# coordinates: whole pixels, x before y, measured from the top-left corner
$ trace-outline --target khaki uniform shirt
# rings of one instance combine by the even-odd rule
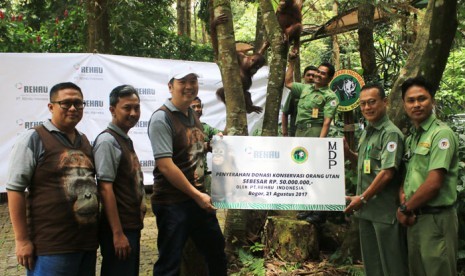
[[[369,124],[363,132],[358,145],[358,158],[357,195],[361,195],[371,184],[379,172],[383,170],[394,168],[396,172],[392,180],[379,192],[374,196],[355,213],[357,217],[372,221],[391,224],[395,222],[396,218],[396,210],[399,204],[398,193],[401,184],[400,169],[403,153],[403,135],[399,129],[392,123],[386,115],[374,124]]]
[[[458,140],[454,132],[444,123],[438,120],[434,114],[433,114],[422,123],[418,129],[412,128],[412,134],[408,136],[405,143],[406,149],[405,157],[407,170],[404,182],[404,191],[407,201],[425,181],[429,172],[436,169],[445,169],[447,172],[438,195],[427,203],[428,206],[448,206],[455,203],[457,196],[456,190],[458,179]]]

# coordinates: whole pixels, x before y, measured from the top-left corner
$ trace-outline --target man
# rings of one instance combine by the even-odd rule
[[[294,137],[296,129],[295,122],[297,114],[297,105],[300,98],[294,97],[292,93],[289,93],[284,104],[282,111],[282,135],[287,136]],[[304,80],[303,84],[314,84],[314,77],[316,74],[318,69],[314,66],[307,66],[304,70],[303,76]],[[289,122],[288,118],[290,115],[290,128],[288,122]]]
[[[155,159],[154,180],[154,186],[151,200],[152,208],[157,220],[159,260],[154,264],[154,275],[175,275],[179,273],[182,251],[188,237],[192,239],[201,253],[205,256],[210,275],[226,275],[226,259],[224,251],[225,242],[215,214],[216,208],[212,205],[210,196],[205,193],[203,164],[204,148],[204,136],[200,122],[190,107],[191,103],[198,93],[198,75],[194,69],[188,65],[182,64],[173,68],[170,73],[168,87],[172,96],[164,105],[152,114],[148,131]]]
[[[96,138],[93,149],[96,167],[96,176],[103,205],[101,216],[99,239],[102,258],[101,275],[139,275],[139,260],[141,231],[145,212],[143,176],[138,158],[134,150],[132,141],[128,135],[128,131],[137,124],[140,117],[140,100],[137,91],[131,85],[122,85],[113,89],[110,94],[110,111],[113,119],[107,128]]]
[[[376,84],[363,86],[359,98],[361,112],[369,124],[361,135],[357,153],[350,150],[346,141],[344,144],[345,156],[353,162],[357,162],[357,195],[345,197],[349,203],[344,212],[349,214],[355,211],[355,216],[359,218],[359,226],[362,256],[366,275],[388,276],[393,275],[408,275],[407,252],[404,228],[396,221],[396,212],[398,205],[398,192],[401,182],[401,163],[403,151],[403,134],[389,119],[386,113],[387,107],[387,99],[383,87]]]
[[[336,95],[328,86],[335,73],[334,66],[326,62],[320,64],[313,79],[315,85],[302,84],[293,81],[294,67],[297,56],[291,55],[289,59],[289,66],[286,72],[285,79],[285,86],[291,90],[290,94],[299,99],[297,109],[295,137],[326,137],[329,131],[330,126],[338,106],[338,100]],[[304,219],[311,223],[318,224],[326,221],[326,214],[320,210],[313,212],[300,212],[296,215],[298,219]]]
[[[413,125],[410,136],[408,136],[405,143],[406,151],[404,158],[406,166],[406,173],[403,186],[400,191],[400,205],[397,211],[397,217],[400,223],[407,227],[408,256],[410,275],[457,275],[456,261],[458,246],[458,223],[456,211],[454,206],[457,196],[456,190],[458,178],[458,139],[452,130],[445,124],[437,119],[433,111],[435,103],[434,99],[435,89],[422,77],[414,77],[406,80],[402,85],[402,96],[405,110]]]
[[[213,136],[221,133],[221,131],[211,126],[204,122],[201,122],[202,126],[203,126],[204,138],[205,147],[208,152],[211,152],[210,142]],[[203,168],[204,166],[204,182],[207,194],[211,194],[211,178],[209,170],[208,172],[207,160],[206,153],[204,156]],[[200,121],[200,118],[203,114],[203,105],[201,99],[197,96],[192,102],[190,106],[195,112]]]
[[[52,118],[41,125],[29,130],[19,138],[12,151],[8,173],[7,189],[10,214],[15,236],[17,262],[28,270],[28,275],[95,275],[96,251],[98,245],[97,234],[98,200],[91,146],[85,135],[77,131],[75,127],[82,119],[85,102],[80,88],[73,83],[65,82],[53,86],[50,91],[50,102],[48,106]],[[26,187],[28,191],[27,199],[25,195]]]

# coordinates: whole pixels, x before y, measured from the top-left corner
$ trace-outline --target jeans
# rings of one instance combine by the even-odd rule
[[[58,276],[94,276],[96,267],[96,250],[92,251],[83,251],[79,252],[37,256],[34,265],[33,270],[27,270],[27,276],[51,276],[49,275]]]
[[[159,253],[159,259],[154,265],[153,275],[162,276],[178,275],[179,273],[183,249],[189,236],[193,241],[197,248],[205,258],[208,266],[209,275],[218,276],[226,275],[227,271],[226,264],[226,257],[224,252],[225,242],[215,213],[209,213],[200,208],[193,200],[188,200],[183,202],[172,204],[152,204],[152,208],[157,220],[158,234],[158,238],[157,242]]]
[[[99,240],[102,259],[101,272],[101,276],[119,276],[117,275],[126,276],[139,276],[140,250],[140,244],[141,230],[123,230],[123,232],[127,238],[129,242],[131,248],[131,252],[127,259],[121,260],[116,257],[115,253],[113,240],[113,236],[111,231],[101,231],[99,234]]]

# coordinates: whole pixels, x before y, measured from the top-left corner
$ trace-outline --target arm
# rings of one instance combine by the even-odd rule
[[[332,119],[333,118],[324,118],[322,130],[321,129],[320,136],[318,137],[323,138],[327,137],[330,127]]]
[[[426,179],[420,186],[410,199],[405,203],[405,196],[402,189],[400,195],[401,203],[405,204],[407,212],[412,211],[423,206],[432,199],[437,196],[442,185],[443,180],[446,173],[445,169],[436,169],[429,172]],[[399,222],[403,225],[408,227],[414,224],[416,217],[414,213],[408,214],[402,213],[398,207],[396,215]]]
[[[34,265],[34,246],[32,242],[29,237],[28,233],[26,215],[26,201],[25,197],[24,192],[21,192],[10,190],[7,191],[8,197],[8,202],[10,217],[12,223],[15,236],[15,243],[16,247],[15,251],[17,258],[18,263],[23,266],[27,269],[31,270]]]
[[[289,60],[289,65],[285,75],[285,86],[290,89],[292,89],[293,80],[294,74],[294,67],[296,59],[290,57]]]
[[[217,209],[211,204],[211,200],[210,196],[197,190],[188,180],[179,168],[175,164],[171,158],[167,157],[156,159],[156,165],[160,171],[172,185],[193,199],[203,209],[207,211],[213,211]]]
[[[119,217],[117,205],[115,196],[113,190],[113,183],[104,181],[99,181],[99,190],[102,201],[104,208],[105,214],[107,218],[113,234],[113,240],[115,253],[116,257],[121,260],[125,260],[129,256],[131,249],[129,242],[123,231]]]
[[[344,211],[345,213],[349,213],[353,211],[358,210],[364,204],[361,199],[362,195],[366,201],[367,201],[381,191],[392,179],[395,173],[395,168],[391,168],[382,170],[378,173],[373,181],[365,191],[364,193],[358,196],[349,196],[345,198],[351,202]]]
[[[446,173],[446,169],[437,169],[429,171],[429,172],[425,181],[421,184],[419,188],[405,204],[407,206],[407,210],[414,210],[423,206],[429,201],[438,195],[439,191],[441,187]]]

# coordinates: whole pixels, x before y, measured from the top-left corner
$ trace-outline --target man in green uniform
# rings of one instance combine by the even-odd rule
[[[296,124],[296,137],[326,137],[329,131],[330,125],[338,106],[338,100],[336,95],[328,86],[335,73],[334,66],[327,62],[321,63],[314,77],[314,85],[305,84],[293,82],[294,68],[296,56],[290,56],[289,61],[289,66],[286,72],[285,79],[285,86],[290,89],[290,94],[299,99],[297,111]],[[326,217],[324,212],[299,212],[296,218],[303,219],[309,222],[316,224],[325,222]]]
[[[281,119],[282,125],[282,135],[287,136],[294,137],[296,129],[296,125],[295,125],[297,113],[297,107],[299,100],[299,98],[295,96],[291,93],[289,93],[283,106],[282,111],[282,115]],[[314,84],[314,77],[319,69],[314,66],[310,65],[305,68],[303,74],[304,84]],[[288,119],[290,116],[290,124]]]
[[[387,100],[384,90],[381,86],[374,84],[364,86],[360,93],[360,106],[362,114],[368,122],[368,126],[363,132],[359,142],[358,153],[353,152],[345,141],[344,146],[345,157],[353,162],[357,162],[357,195],[345,197],[349,203],[344,212],[349,213],[355,212],[355,216],[359,218],[359,226],[362,256],[366,275],[386,276],[393,275],[408,275],[407,252],[405,230],[396,220],[396,211],[399,204],[398,193],[401,182],[401,174],[400,170],[403,151],[403,133],[391,122],[386,114],[387,106]]]
[[[400,191],[400,205],[397,211],[397,217],[400,223],[408,227],[407,232],[409,267],[411,275],[457,275],[458,223],[456,211],[454,206],[457,196],[456,190],[458,178],[458,139],[452,130],[444,123],[438,120],[433,112],[435,89],[423,77],[409,78],[402,85],[402,96],[405,110],[413,125],[410,136],[406,138],[404,159],[406,166],[406,174],[403,187]]]
[[[221,133],[221,131],[211,126],[204,122],[201,122],[203,129],[204,135],[205,149],[210,152],[212,151],[210,144],[210,142],[213,136]],[[204,157],[204,161],[203,166],[204,166],[205,186],[207,193],[210,194],[211,192],[211,171],[208,171],[207,161],[207,157],[205,153]],[[200,118],[203,114],[203,105],[201,100],[198,96],[192,102],[190,106],[195,112],[200,121]]]

